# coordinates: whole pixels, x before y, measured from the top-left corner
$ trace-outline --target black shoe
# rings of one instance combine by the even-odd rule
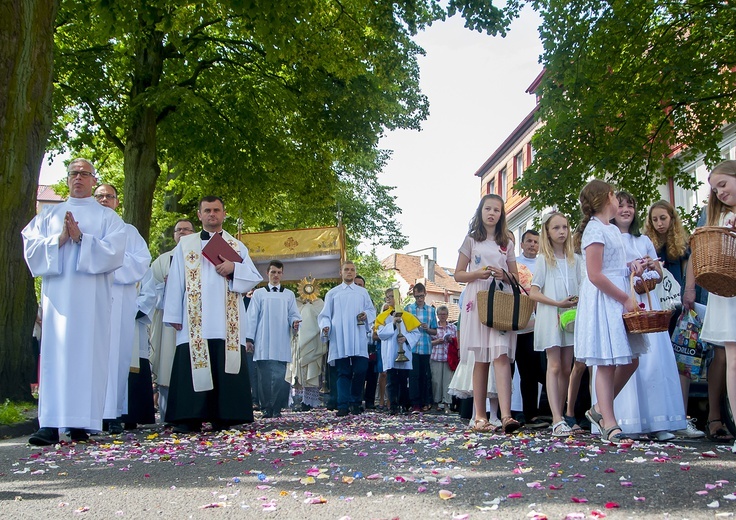
[[[336,415],[336,417],[345,417],[349,415],[350,413],[351,412],[347,409],[338,409]]]
[[[363,413],[363,409],[360,405],[356,405],[354,406],[350,406],[350,407],[349,411],[351,415],[360,415]]]
[[[121,434],[123,431],[123,425],[121,421],[116,419],[112,420],[103,421],[103,428],[105,428],[108,433],[112,435]],[[107,424],[106,429],[105,426],[105,421]]]
[[[526,425],[527,425],[527,423],[526,418],[523,412],[512,412],[512,416],[522,427]]]
[[[53,428],[43,427],[33,434],[28,440],[29,444],[36,446],[47,446],[57,444],[59,440],[58,428]]]
[[[84,429],[78,428],[69,428],[69,436],[72,442],[85,442],[89,441],[89,436]]]
[[[304,412],[308,412],[314,409],[314,407],[305,403],[301,403],[299,409],[299,411]]]
[[[391,416],[399,415],[400,411],[399,407],[391,407],[389,413]]]
[[[271,412],[267,411],[263,411],[262,414],[262,418],[265,419],[272,418],[273,416]]]

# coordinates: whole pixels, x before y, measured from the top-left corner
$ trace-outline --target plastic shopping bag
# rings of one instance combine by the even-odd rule
[[[702,322],[694,310],[687,312],[682,312],[671,338],[677,364],[680,375],[690,377],[691,380],[696,381],[706,377],[706,360],[708,356],[709,345],[700,340],[700,333],[702,326]]]

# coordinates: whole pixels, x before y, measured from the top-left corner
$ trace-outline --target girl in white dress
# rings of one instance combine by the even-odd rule
[[[623,433],[617,422],[613,405],[614,399],[634,372],[638,364],[638,356],[646,351],[647,343],[643,336],[628,334],[621,314],[635,311],[637,304],[630,294],[628,279],[630,269],[638,276],[643,272],[641,263],[637,261],[627,266],[622,239],[619,229],[609,223],[618,211],[618,201],[611,186],[601,180],[592,180],[584,187],[580,195],[582,219],[575,237],[576,243],[582,252],[587,274],[581,286],[574,337],[576,359],[596,368],[596,373],[594,385],[597,401],[586,413],[586,417],[601,430],[601,437],[604,442],[620,445],[629,445],[634,442]]]
[[[639,358],[639,367],[614,401],[614,407],[619,425],[626,434],[650,434],[659,441],[667,441],[676,437],[670,432],[684,429],[687,425],[684,405],[680,397],[680,383],[676,361],[668,332],[661,332],[646,335],[649,342],[649,351]],[[613,223],[620,230],[626,253],[626,262],[642,260],[648,272],[644,276],[662,280],[662,272],[653,243],[648,236],[641,234],[635,198],[627,192],[620,192],[616,195],[619,202],[618,210]],[[660,310],[659,299],[652,296],[652,310]],[[638,303],[648,305],[647,295],[638,295]]]
[[[722,297],[711,293],[709,296],[701,336],[703,341],[724,346],[726,355],[726,386],[732,415],[736,417],[736,297]],[[736,161],[729,160],[721,163],[712,170],[708,180],[712,190],[709,198],[707,210],[707,226],[736,227]],[[687,284],[683,299],[683,308],[688,309],[693,307],[694,300],[693,269],[691,261],[687,268]],[[736,440],[731,450],[736,454]]]
[[[507,225],[503,198],[490,193],[482,198],[470,223],[469,232],[460,248],[454,277],[458,282],[467,284],[461,309],[460,346],[462,359],[471,351],[474,355],[473,376],[474,420],[473,429],[477,431],[494,431],[493,427],[486,419],[486,409],[485,405],[488,388],[489,367],[493,365],[503,428],[506,433],[512,433],[520,427],[520,423],[511,417],[511,396],[512,380],[510,363],[515,356],[516,332],[499,331],[481,324],[477,309],[477,292],[489,289],[492,276],[497,282],[509,282],[506,272],[518,278],[514,248]]]
[[[530,296],[537,303],[536,318],[534,329],[534,351],[546,352],[547,360],[546,387],[553,420],[552,437],[565,437],[573,433],[564,416],[565,403],[567,398],[574,355],[573,348],[574,334],[561,328],[559,316],[561,312],[576,306],[578,298],[578,289],[582,274],[582,258],[574,253],[572,239],[569,230],[568,220],[562,213],[554,212],[545,217],[540,239],[540,255],[537,257]]]

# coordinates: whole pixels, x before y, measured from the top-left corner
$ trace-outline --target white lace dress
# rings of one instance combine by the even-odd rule
[[[643,334],[630,334],[626,331],[622,316],[624,311],[623,305],[598,289],[588,278],[584,277],[580,290],[574,337],[575,358],[589,366],[604,365],[622,365],[631,363],[632,359],[646,352],[648,343]],[[625,251],[620,231],[616,226],[604,223],[594,217],[588,223],[582,237],[583,264],[587,265],[586,248],[592,244],[599,243],[604,245],[602,270],[604,275],[619,288],[628,293],[630,289],[628,277],[629,271],[626,265]]]

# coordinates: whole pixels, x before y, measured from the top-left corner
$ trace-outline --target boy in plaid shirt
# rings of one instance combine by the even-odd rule
[[[413,415],[431,409],[432,401],[432,394],[430,360],[432,349],[432,337],[437,334],[437,320],[435,308],[425,305],[426,287],[421,283],[417,283],[413,288],[413,295],[416,302],[406,306],[405,310],[415,316],[421,323],[420,327],[421,335],[419,341],[412,349],[412,370],[409,377],[409,392]]]

